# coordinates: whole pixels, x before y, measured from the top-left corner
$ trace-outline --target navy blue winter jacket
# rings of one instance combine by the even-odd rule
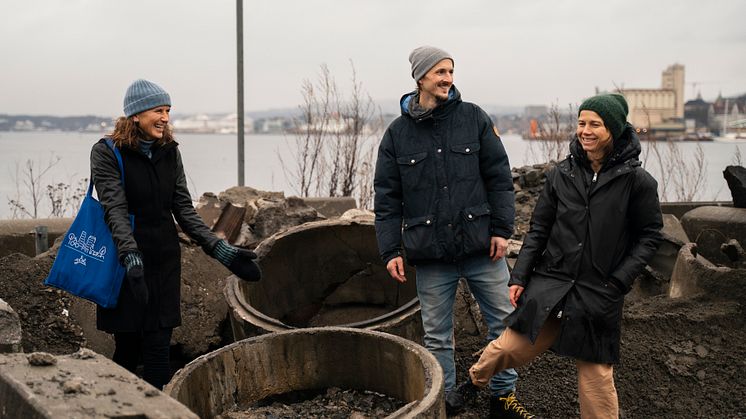
[[[427,112],[415,112],[416,91],[405,95],[401,98],[402,115],[392,122],[386,131],[379,147],[375,176],[375,226],[380,255],[385,263],[396,256],[405,255],[409,264],[458,261],[467,256],[481,253],[488,254],[491,236],[511,237],[514,224],[514,193],[509,161],[502,143],[490,118],[482,109],[472,103],[462,102],[458,90],[452,86],[448,101]]]

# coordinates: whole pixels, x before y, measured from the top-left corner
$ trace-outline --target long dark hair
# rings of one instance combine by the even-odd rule
[[[133,117],[126,117],[122,116],[117,119],[114,130],[109,135],[113,140],[116,146],[120,147],[125,146],[132,148],[137,148],[141,139],[147,138],[147,135],[143,132],[138,123],[134,121]],[[174,141],[171,125],[167,124],[164,130],[164,134],[161,138],[156,140],[156,144],[161,145]]]

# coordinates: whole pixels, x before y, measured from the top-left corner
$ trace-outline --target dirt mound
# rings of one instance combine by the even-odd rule
[[[615,380],[620,402],[620,417],[625,418],[704,418],[715,417],[746,418],[746,376],[740,373],[746,366],[746,319],[743,306],[735,301],[716,301],[699,298],[674,300],[659,296],[628,304],[624,313],[621,352],[622,363],[615,368]],[[530,412],[544,418],[579,418],[577,395],[576,369],[573,360],[546,353],[527,366],[520,368],[517,395]],[[457,353],[458,381],[467,380],[467,370],[478,357],[474,355],[484,344],[483,333],[476,336],[457,332]],[[488,394],[484,390],[469,410],[461,414],[458,418],[479,418],[488,415]]]
[[[22,254],[16,253],[0,258],[0,297],[8,303],[19,315],[23,332],[22,345],[24,352],[42,351],[57,354],[66,354],[76,352],[84,341],[82,329],[68,317],[71,301],[69,296],[60,290],[44,286],[43,281],[49,273],[53,261],[47,257],[31,258]]]

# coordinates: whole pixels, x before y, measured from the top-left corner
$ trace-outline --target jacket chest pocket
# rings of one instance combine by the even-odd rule
[[[468,143],[451,145],[447,163],[449,174],[457,179],[471,179],[480,177],[479,162],[479,158],[480,142],[472,142]]]
[[[430,178],[426,176],[428,159],[427,161],[428,153],[425,151],[421,152],[397,157],[397,161],[404,190],[410,190],[425,189],[430,182]]]

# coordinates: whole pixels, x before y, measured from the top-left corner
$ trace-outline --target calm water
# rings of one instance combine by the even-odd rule
[[[49,162],[59,158],[59,162],[41,178],[42,187],[60,182],[76,185],[79,179],[89,177],[89,155],[91,146],[100,138],[96,133],[43,132],[0,132],[0,219],[11,217],[8,201],[16,196],[18,186],[22,197],[29,197],[24,182],[23,172],[28,159],[32,160],[36,170],[47,167]],[[195,200],[204,192],[219,192],[237,184],[236,138],[232,135],[202,134],[178,134],[177,138],[186,170],[190,192]],[[245,176],[247,185],[262,190],[283,191],[288,195],[298,194],[286,179],[279,157],[281,153],[286,163],[292,158],[287,144],[293,139],[282,135],[247,135],[245,141]],[[696,196],[696,200],[730,200],[730,193],[722,176],[722,171],[726,165],[733,164],[737,148],[746,161],[746,143],[725,143],[709,142],[702,145],[707,163],[707,186]],[[503,135],[503,141],[513,167],[540,162],[535,149],[532,153],[529,142],[516,135]],[[691,159],[697,148],[696,143],[676,143],[685,159]],[[658,178],[658,169],[650,153],[646,167]],[[41,218],[48,215],[47,198],[42,196],[44,206],[40,214]],[[662,155],[668,154],[667,145],[658,143]]]

